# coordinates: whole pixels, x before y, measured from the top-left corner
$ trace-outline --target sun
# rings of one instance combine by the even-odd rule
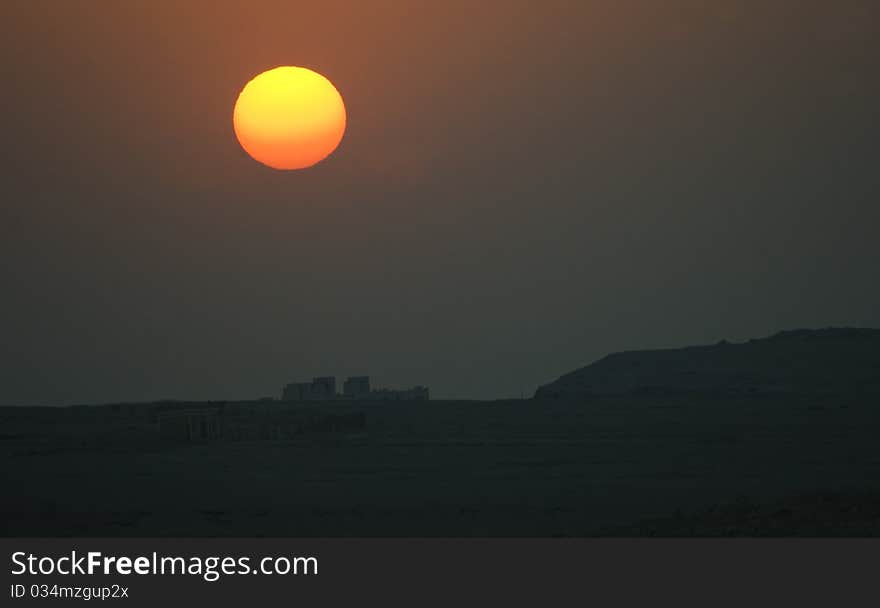
[[[266,71],[256,76],[245,85],[238,97],[233,112],[233,125],[236,136],[243,149],[256,160],[272,168],[282,170],[303,169],[314,165],[329,156],[340,144],[346,128],[346,110],[340,93],[326,77],[303,67],[283,66]]]

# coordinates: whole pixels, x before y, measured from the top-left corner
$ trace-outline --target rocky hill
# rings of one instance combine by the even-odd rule
[[[563,399],[610,395],[715,394],[799,394],[880,393],[880,329],[828,328],[828,329],[783,331],[768,337],[741,343],[720,342],[714,345],[614,353],[537,389],[535,399]]]

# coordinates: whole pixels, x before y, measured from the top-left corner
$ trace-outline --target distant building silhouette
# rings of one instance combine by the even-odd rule
[[[340,396],[336,391],[336,384],[335,377],[315,377],[311,382],[296,382],[287,384],[282,391],[282,401],[317,401],[338,399],[355,400],[394,401],[424,401],[429,400],[429,389],[423,385],[401,390],[387,389],[371,389],[369,376],[356,376],[348,377],[343,384],[343,392]]]
[[[332,377],[319,377],[313,378],[312,382],[296,383],[291,383],[285,386],[282,395],[282,400],[287,401],[306,401],[329,400],[336,398],[336,378]]]
[[[353,376],[346,379],[343,386],[343,393],[345,398],[350,399],[359,399],[366,398],[370,392],[370,383],[369,376]]]
[[[305,382],[299,383],[291,383],[285,386],[282,393],[282,401],[303,401],[310,400],[311,383]]]
[[[336,379],[332,376],[326,377],[317,377],[313,379],[311,386],[311,392],[313,400],[327,400],[336,398]]]

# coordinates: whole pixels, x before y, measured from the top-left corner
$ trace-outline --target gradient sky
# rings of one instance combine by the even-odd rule
[[[0,7],[3,155],[0,188],[0,336],[0,404],[52,404],[169,398],[244,398],[278,394],[284,382],[323,374],[371,374],[379,385],[428,384],[436,397],[517,397],[610,351],[751,338],[787,328],[838,325],[880,326],[878,137],[880,133],[880,10],[874,2],[447,1],[196,2],[4,1]],[[239,90],[255,73],[283,64],[309,67],[331,78],[347,102],[348,132],[334,157],[306,172],[275,172],[246,157],[233,136],[231,114]]]

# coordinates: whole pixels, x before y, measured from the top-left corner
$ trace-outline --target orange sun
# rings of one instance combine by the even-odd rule
[[[321,75],[306,68],[284,66],[265,71],[248,82],[239,95],[233,111],[233,126],[239,142],[245,151],[256,160],[275,169],[302,169],[314,165],[329,156],[339,145],[346,127],[346,111],[341,95],[330,81]]]

